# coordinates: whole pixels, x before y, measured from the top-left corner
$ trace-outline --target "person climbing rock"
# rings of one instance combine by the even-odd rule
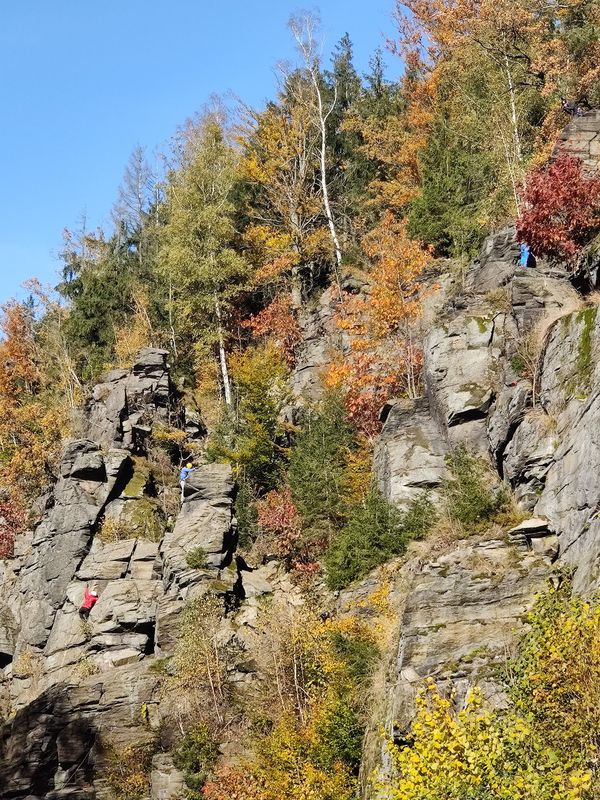
[[[97,603],[98,599],[98,593],[94,590],[90,592],[87,587],[84,590],[84,598],[81,606],[79,610],[79,615],[82,620],[87,620],[93,607]]]
[[[536,267],[536,260],[527,244],[521,242],[520,246],[519,267]]]
[[[181,489],[181,500],[183,503],[185,484],[187,479],[190,473],[196,469],[190,461],[180,470],[179,477]]]
[[[583,115],[583,110],[581,106],[577,103],[573,101],[569,101],[565,98],[561,98],[561,108],[568,114],[573,117],[579,117]]]

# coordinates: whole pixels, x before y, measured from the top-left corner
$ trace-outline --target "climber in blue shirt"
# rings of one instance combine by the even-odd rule
[[[188,462],[180,471],[179,475],[179,479],[181,488],[181,497],[182,503],[184,498],[184,493],[185,483],[190,473],[195,470],[191,462]]]
[[[526,267],[530,265],[530,261],[532,257],[529,246],[524,243],[520,243],[520,248],[519,267]]]

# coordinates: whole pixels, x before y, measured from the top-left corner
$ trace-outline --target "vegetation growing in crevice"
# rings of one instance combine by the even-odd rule
[[[328,800],[350,800],[355,794],[365,718],[366,684],[377,655],[377,631],[354,614],[340,619],[323,619],[307,608],[298,608],[279,602],[265,612],[256,632],[263,644],[257,656],[269,669],[260,669],[250,708],[255,715],[254,754],[237,768],[218,769],[204,787],[205,796],[213,800],[225,800],[234,796],[244,800],[273,800],[283,797],[299,800],[308,796]]]
[[[581,330],[579,338],[576,363],[577,375],[577,383],[580,388],[584,390],[588,390],[593,370],[595,365],[594,363],[592,349],[592,335],[596,321],[597,315],[597,307],[595,306],[579,311],[576,316],[577,320],[581,325]]]
[[[468,532],[481,531],[495,522],[510,522],[512,509],[509,490],[504,484],[494,486],[491,469],[480,456],[461,444],[448,454],[446,461],[450,474],[443,487],[445,510],[451,520],[464,527]]]
[[[402,513],[386,500],[377,489],[372,488],[361,503],[353,508],[346,524],[333,541],[325,555],[324,561],[327,571],[327,582],[331,589],[340,589],[365,575],[373,568],[404,552],[408,543],[413,540],[422,538],[433,525],[436,516],[431,501],[425,496],[413,502],[407,511]]]
[[[140,800],[148,795],[150,788],[150,782],[151,760],[154,753],[154,745],[150,743],[141,745],[131,745],[118,749],[106,743],[103,756],[106,762],[104,776],[116,800]]]
[[[214,736],[206,724],[200,723],[184,736],[177,746],[173,753],[173,761],[176,767],[184,772],[187,789],[186,794],[187,800],[202,800],[203,795],[202,790],[205,783],[218,758],[218,744],[215,740]]]

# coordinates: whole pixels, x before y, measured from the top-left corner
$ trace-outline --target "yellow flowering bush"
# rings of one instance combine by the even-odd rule
[[[508,710],[495,710],[486,706],[477,690],[470,694],[463,710],[456,712],[452,698],[443,697],[432,680],[418,695],[416,714],[410,733],[410,744],[400,748],[390,745],[396,776],[391,785],[381,788],[388,800],[525,800],[595,800],[600,797],[600,781],[597,775],[600,751],[600,604],[571,595],[571,582],[564,578],[559,588],[540,595],[528,618],[529,630],[520,643],[518,656],[507,669],[507,684],[512,703]]]
[[[384,796],[391,800],[581,800],[590,785],[592,774],[572,761],[559,758],[558,754],[543,742],[531,721],[511,712],[502,714],[485,707],[478,692],[471,693],[463,710],[455,714],[452,699],[443,698],[432,681],[418,696],[416,716],[411,729],[413,744],[399,749],[392,746],[391,751],[398,778],[385,791]]]
[[[600,605],[572,595],[570,582],[565,579],[559,589],[540,596],[529,618],[530,630],[521,643],[518,660],[513,664],[512,696],[518,709],[532,716],[544,739],[564,754],[578,753],[585,763],[596,763],[600,754]]]

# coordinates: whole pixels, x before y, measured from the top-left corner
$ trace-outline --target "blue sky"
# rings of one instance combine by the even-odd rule
[[[36,275],[45,283],[56,284],[62,228],[75,226],[84,212],[90,228],[107,223],[127,159],[138,142],[151,153],[168,140],[177,126],[202,106],[212,93],[232,92],[256,106],[274,93],[276,61],[294,56],[286,24],[289,15],[300,7],[319,8],[323,24],[324,52],[328,53],[347,30],[354,42],[356,67],[366,71],[370,55],[391,31],[392,0],[322,0],[317,6],[282,0],[69,0],[0,0],[0,106],[4,117],[0,130],[3,184],[0,199],[0,302],[21,292],[21,281]],[[395,78],[400,66],[388,56],[389,74]]]

